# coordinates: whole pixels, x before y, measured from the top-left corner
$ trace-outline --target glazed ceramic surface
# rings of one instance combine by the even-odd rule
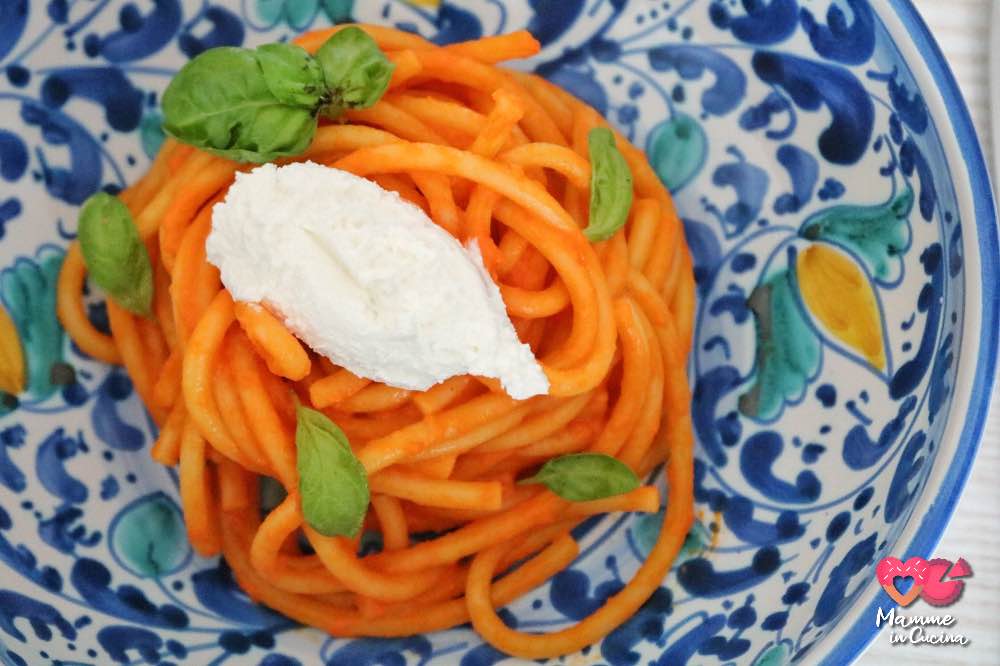
[[[591,103],[642,148],[675,196],[695,259],[699,299],[691,374],[699,449],[695,471],[698,520],[671,575],[638,614],[597,645],[565,664],[784,664],[804,660],[843,664],[855,657],[874,633],[874,604],[888,602],[873,576],[880,557],[931,554],[972,462],[991,385],[996,345],[996,230],[990,191],[975,136],[951,76],[914,10],[905,0],[611,1],[161,0],[0,0],[0,380],[4,394],[0,427],[0,663],[20,665],[56,662],[195,664],[495,664],[505,659],[467,628],[397,640],[334,640],[251,603],[237,589],[225,564],[192,555],[177,502],[177,476],[148,457],[154,429],[124,373],[88,359],[66,339],[54,313],[55,284],[64,249],[74,235],[77,206],[98,188],[115,191],[140,176],[162,141],[158,100],[170,77],[187,59],[212,46],[261,44],[340,20],[389,24],[447,42],[527,27],[544,44],[541,55],[523,64]],[[660,517],[628,515],[589,521],[578,530],[582,556],[569,568],[501,613],[509,624],[528,631],[553,631],[590,613],[631,576],[654,539]],[[89,296],[91,320],[107,328],[101,295]],[[27,367],[23,385],[12,370],[20,357]]]

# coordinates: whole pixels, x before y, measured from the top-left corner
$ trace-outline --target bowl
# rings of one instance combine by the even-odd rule
[[[537,71],[593,105],[645,151],[676,199],[695,259],[699,300],[690,370],[699,447],[695,470],[697,520],[668,580],[632,619],[569,663],[629,664],[850,662],[875,635],[875,607],[891,604],[873,576],[879,558],[932,554],[972,465],[992,386],[997,348],[997,234],[993,200],[979,144],[954,80],[926,27],[909,1],[735,1],[264,0],[233,2],[162,0],[145,3],[0,2],[0,297],[0,380],[4,388],[0,437],[0,658],[4,664],[68,663],[305,664],[494,664],[504,658],[466,628],[396,640],[334,640],[253,604],[239,591],[224,563],[197,558],[186,543],[174,472],[154,464],[147,450],[155,431],[124,373],[87,358],[66,339],[53,310],[56,277],[81,202],[99,188],[115,191],[141,175],[163,139],[157,98],[184,61],[210,46],[269,43],[334,20],[392,24],[444,43],[527,27],[544,45],[540,56],[516,66]],[[589,521],[578,531],[582,552],[576,564],[504,611],[506,621],[524,630],[551,631],[587,614],[632,575],[655,536],[658,517],[623,515]],[[87,301],[92,321],[107,325],[99,294]],[[24,387],[9,370],[20,354],[28,364]]]

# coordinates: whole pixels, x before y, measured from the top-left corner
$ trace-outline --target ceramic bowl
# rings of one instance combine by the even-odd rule
[[[695,471],[698,520],[671,575],[638,614],[599,643],[564,664],[784,664],[804,660],[848,664],[875,634],[875,606],[890,604],[873,573],[882,556],[931,555],[972,465],[992,385],[997,345],[997,239],[994,206],[979,144],[954,80],[925,25],[907,0],[725,0],[514,0],[157,0],[143,4],[113,0],[0,0],[0,382],[4,382],[0,434],[0,662],[16,665],[52,663],[317,664],[494,664],[505,659],[467,628],[397,640],[334,640],[251,603],[235,586],[225,564],[193,556],[177,503],[177,474],[153,463],[147,450],[154,432],[125,373],[90,360],[67,340],[53,310],[56,276],[82,200],[100,188],[114,191],[140,176],[163,139],[157,102],[170,77],[187,59],[212,46],[268,43],[338,20],[391,24],[443,43],[527,27],[545,46],[539,56],[518,66],[538,72],[590,103],[642,148],[675,196],[695,259],[699,299],[690,374],[699,447]],[[577,563],[503,612],[521,630],[550,631],[586,616],[633,573],[655,536],[658,517],[625,515],[587,522],[577,533],[583,550]],[[23,387],[8,370],[20,354],[28,366]],[[104,306],[94,293],[89,316],[106,327]]]

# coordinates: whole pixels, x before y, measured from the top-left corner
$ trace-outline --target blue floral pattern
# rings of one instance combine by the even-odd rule
[[[256,45],[347,18],[416,31],[441,44],[526,27],[542,42],[543,52],[524,64],[593,105],[647,152],[659,177],[673,190],[693,254],[699,299],[692,367],[694,421],[699,441],[695,478],[698,520],[670,577],[636,615],[588,652],[589,661],[611,664],[787,664],[825,650],[823,638],[871,593],[875,561],[893,553],[934,468],[951,463],[939,455],[963,347],[965,274],[961,196],[945,156],[949,124],[926,105],[924,64],[907,62],[880,14],[865,0],[676,0],[657,2],[614,0],[371,0],[156,0],[140,5],[123,0],[0,0],[0,299],[18,331],[27,370],[25,391],[0,403],[0,663],[253,663],[268,666],[307,664],[495,664],[505,659],[467,628],[398,640],[333,640],[303,630],[243,596],[224,563],[195,557],[186,542],[177,502],[177,476],[148,458],[154,430],[125,374],[95,362],[66,340],[54,316],[55,276],[66,242],[73,238],[77,205],[96,190],[117,191],[142,173],[162,141],[158,97],[183,61],[214,45]],[[524,630],[552,631],[583,617],[624,586],[656,538],[656,517],[610,516],[578,527],[581,555],[574,565],[502,612],[507,623]],[[863,352],[810,306],[802,258],[816,246],[835,253],[869,288],[883,356]],[[96,293],[88,298],[88,313],[98,328],[108,327],[104,307]]]

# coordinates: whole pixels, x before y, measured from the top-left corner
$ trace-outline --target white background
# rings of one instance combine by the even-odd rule
[[[876,637],[871,647],[859,663],[864,666],[889,664],[911,666],[935,666],[975,664],[1000,666],[1000,394],[995,394],[985,436],[969,483],[935,556],[954,560],[963,556],[972,566],[974,577],[968,580],[963,598],[950,610],[957,619],[954,630],[970,637],[972,642],[968,647],[921,647],[890,645],[888,635],[884,632]],[[1000,123],[1000,107],[991,113],[989,82],[991,57],[1000,62],[1000,53],[991,53],[990,33],[993,5],[992,0],[914,0],[946,55],[963,91],[988,158],[992,164],[991,117]],[[876,4],[885,0],[871,0]]]

